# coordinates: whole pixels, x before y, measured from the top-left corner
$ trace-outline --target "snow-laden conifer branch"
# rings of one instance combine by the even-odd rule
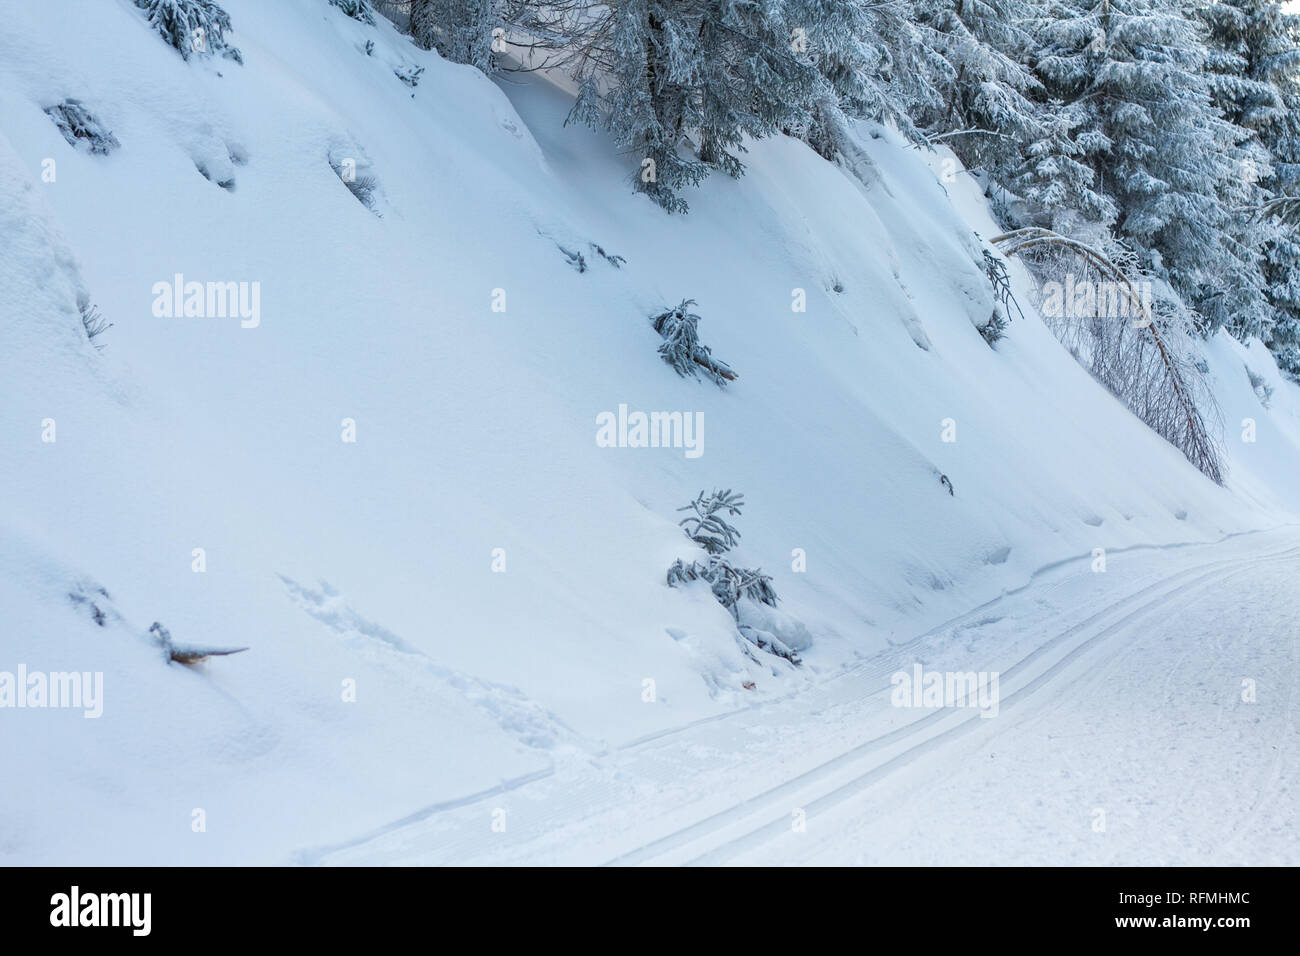
[[[1101,251],[1083,242],[1041,228],[1025,228],[995,237],[989,242],[1006,255],[1042,250],[1065,250],[1115,285],[1127,304],[1124,315],[1138,317],[1134,322],[1092,314],[1077,314],[1065,308],[1060,316],[1045,316],[1049,325],[1071,352],[1145,423],[1181,450],[1191,463],[1218,484],[1223,482],[1222,452],[1209,427],[1202,406],[1214,417],[1218,417],[1210,391],[1193,360],[1190,342],[1175,322],[1162,322],[1128,276]]]
[[[712,357],[710,348],[699,342],[697,326],[700,317],[688,310],[696,301],[686,298],[678,306],[650,318],[654,328],[665,340],[658,350],[662,358],[682,377],[697,377],[701,369],[716,385],[723,386],[739,376],[729,365]]]

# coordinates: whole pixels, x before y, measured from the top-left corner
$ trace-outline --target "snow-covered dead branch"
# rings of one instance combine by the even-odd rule
[[[1072,288],[1093,290],[1102,285],[1117,294],[1113,297],[1090,295],[1079,298],[1086,305],[1043,309],[1044,317],[1054,334],[1091,373],[1152,429],[1176,447],[1205,475],[1220,484],[1223,480],[1223,454],[1211,425],[1219,426],[1218,412],[1210,389],[1197,362],[1194,335],[1189,322],[1141,292],[1129,275],[1107,255],[1094,247],[1046,229],[1028,227],[998,236],[990,242],[1005,255],[1031,253],[1030,265],[1041,278],[1073,271]],[[1082,263],[1083,273],[1065,263]]]

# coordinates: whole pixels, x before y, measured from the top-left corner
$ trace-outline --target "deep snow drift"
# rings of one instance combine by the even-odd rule
[[[992,349],[975,330],[992,309],[977,237],[995,230],[976,185],[882,129],[859,129],[876,169],[864,184],[789,139],[752,143],[744,179],[710,178],[684,218],[667,216],[627,186],[634,164],[591,130],[563,126],[571,95],[537,74],[495,82],[419,50],[386,23],[364,27],[321,0],[227,0],[243,62],[181,59],[148,29],[129,2],[4,4],[0,67],[0,672],[103,672],[102,717],[46,708],[0,709],[1,860],[12,863],[281,862],[563,767],[595,765],[620,744],[801,691],[1027,582],[1049,564],[1142,546],[1203,542],[1292,523],[1300,489],[1300,389],[1281,380],[1266,350],[1217,336],[1205,348],[1223,419],[1229,472],[1224,488],[1209,482],[1086,375],[1032,311],[1028,275],[1010,263],[1025,317]],[[741,649],[729,616],[703,588],[668,589],[663,574],[676,557],[700,557],[678,529],[678,508],[712,487],[744,491],[739,558],[772,574],[782,607],[766,626],[807,645],[801,667]],[[686,298],[696,299],[702,339],[741,376],[725,388],[678,377],[661,359],[648,317]],[[597,446],[597,416],[620,409],[702,414],[699,450]],[[155,287],[187,281],[247,284],[248,317],[160,317]],[[69,145],[44,110],[77,98],[121,144],[106,156]],[[192,668],[167,663],[147,631],[156,620],[183,643],[251,648]],[[376,183],[368,209],[335,172],[348,159]],[[78,311],[89,302],[114,325],[89,344]],[[1246,369],[1274,390],[1265,406]],[[423,66],[414,89],[394,71]]]

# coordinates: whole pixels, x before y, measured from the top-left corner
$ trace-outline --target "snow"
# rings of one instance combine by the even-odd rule
[[[509,863],[925,865],[1152,865],[1293,863],[1300,855],[1293,784],[1297,648],[1294,626],[1278,622],[1278,607],[1294,608],[1300,533],[1288,530],[1235,537],[1206,546],[1136,549],[1115,557],[1106,574],[1090,574],[1073,561],[1043,574],[1033,589],[1004,596],[802,694],[619,748],[597,767],[568,772],[340,846],[316,848],[307,859],[330,865]],[[928,668],[988,666],[1001,673],[999,714],[986,721],[977,710],[916,710],[891,707],[891,671],[919,660]],[[487,826],[492,808],[508,809],[504,833]],[[1258,682],[1255,702],[1241,700],[1245,678]]]
[[[1009,263],[1024,318],[991,350],[975,330],[991,310],[975,237],[996,234],[978,184],[880,127],[857,131],[878,178],[868,187],[789,139],[751,143],[744,179],[713,178],[689,196],[691,215],[671,218],[628,188],[635,165],[596,131],[564,124],[572,91],[536,73],[496,82],[416,48],[387,24],[360,25],[322,0],[227,0],[243,62],[179,58],[125,1],[4,4],[0,55],[0,627],[0,669],[102,671],[105,711],[0,710],[0,762],[20,784],[0,796],[4,863],[598,862],[624,855],[860,746],[879,725],[909,718],[871,695],[899,646],[927,633],[937,655],[995,670],[1061,629],[1040,600],[1057,600],[1061,621],[1197,566],[1233,559],[1247,600],[1297,610],[1280,574],[1300,485],[1300,389],[1282,380],[1264,347],[1215,336],[1205,350],[1225,424],[1228,482],[1215,487],[1090,379],[1032,312],[1028,274]],[[784,628],[810,636],[802,668],[745,656],[727,613],[701,588],[667,589],[666,567],[695,556],[675,510],[715,486],[745,493],[738,561],[773,575]],[[917,802],[888,794],[900,835],[877,851],[879,807],[835,805],[854,841],[806,841],[800,859],[901,859],[916,849],[922,807],[943,831],[965,828],[1012,786],[983,770]],[[1257,728],[1201,702],[1182,716],[1233,728],[1212,752],[1251,772],[1268,807],[1243,822],[1236,852],[1255,861],[1296,862],[1293,844],[1261,844],[1296,803],[1240,739],[1283,745],[1290,717],[1269,703]],[[1294,628],[1215,636],[1216,614],[1238,621],[1229,593],[1216,593],[1188,634],[1294,691]],[[1027,799],[1050,770],[1034,732],[1065,733],[1071,706],[1108,708],[1114,730],[1146,716],[1119,709],[1102,670],[1080,670],[1067,705],[1028,728],[1007,708]],[[695,298],[701,340],[741,376],[725,388],[677,377],[660,359],[650,315]],[[704,451],[596,446],[596,417],[619,407],[704,414]],[[154,285],[179,273],[191,281],[260,283],[260,321],[153,315]],[[69,147],[43,109],[78,98],[122,144],[106,157]],[[1199,679],[1156,630],[1127,648],[1135,666],[1173,682]],[[165,664],[147,630],[157,620],[182,644],[251,649],[192,668]],[[1104,768],[1113,819],[1166,796]],[[360,205],[330,167],[348,155],[380,185],[376,211]],[[82,336],[77,307],[90,301],[113,323],[98,353]],[[1007,594],[1002,626],[945,627]],[[1170,827],[1202,826],[1210,811],[1201,798],[1183,802]],[[983,768],[982,740],[1003,721],[962,738],[963,760]],[[104,627],[67,595],[103,589]],[[1072,752],[1080,776],[1105,763],[1092,745]],[[1086,570],[1095,547],[1113,556],[1105,576]],[[425,68],[413,89],[393,75],[407,65]],[[1274,387],[1265,408],[1245,368]],[[496,807],[507,809],[505,835],[489,828]],[[1256,442],[1239,441],[1243,418],[1256,421]],[[586,272],[572,269],[562,249],[584,253]],[[919,765],[888,785],[916,784]],[[1042,841],[1009,858],[1049,853]]]

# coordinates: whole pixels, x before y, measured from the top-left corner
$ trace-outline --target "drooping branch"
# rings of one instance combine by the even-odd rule
[[[1140,295],[1127,275],[1103,253],[1094,247],[1047,229],[1030,227],[995,236],[989,243],[1007,256],[1036,249],[1052,248],[1063,249],[1077,256],[1112,282],[1141,320],[1132,327],[1146,333],[1156,350],[1179,415],[1187,427],[1174,429],[1156,420],[1164,410],[1127,388],[1121,395],[1135,414],[1173,444],[1200,470],[1217,483],[1223,483],[1222,458],[1210,434],[1187,379],[1187,365],[1176,356],[1167,343],[1146,300]],[[1142,361],[1129,367],[1130,375],[1140,376],[1143,371]],[[1115,381],[1106,381],[1114,389]]]

